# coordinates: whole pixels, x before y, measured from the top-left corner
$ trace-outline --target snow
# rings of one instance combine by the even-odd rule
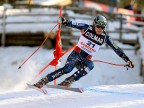
[[[31,48],[29,47],[8,47],[6,48],[0,48],[0,60],[1,58],[0,64],[1,62],[0,68],[1,72],[0,73],[0,82],[3,82],[0,87],[0,91],[11,90],[22,90],[27,82],[31,82],[31,80],[36,74],[37,73],[52,60],[53,56],[53,50],[48,50],[43,48],[37,53],[19,70],[17,69],[20,65],[36,48],[36,47]],[[112,66],[107,64],[99,63],[95,63],[95,69],[92,70],[89,74],[73,84],[74,87],[88,87],[98,85],[122,84],[128,84],[141,83],[141,79],[139,75],[140,69],[140,58],[135,55],[134,51],[125,51],[125,52],[129,57],[136,65],[134,69],[129,69],[127,72],[126,68],[122,67]],[[121,64],[125,64],[125,62],[114,53],[115,52],[109,49],[105,50],[101,49],[93,58],[93,60],[100,60]],[[47,74],[53,71],[54,71],[54,67],[49,67],[36,81]],[[69,76],[74,72],[77,71],[74,69],[71,73],[63,76],[57,80],[58,83],[65,79],[65,78]],[[57,68],[59,68],[64,66],[66,59],[69,54],[68,54],[63,57],[62,61],[62,65]]]
[[[143,94],[144,89],[144,85],[138,84],[134,84],[136,85],[122,85],[98,86],[87,88],[85,88],[85,92],[83,93],[77,93],[66,91],[59,90],[53,89],[47,89],[48,93],[47,95],[44,95],[39,92],[35,90],[28,90],[13,92],[6,93],[0,94],[0,108],[33,108],[31,107],[40,108],[38,107],[44,108],[48,108],[46,107],[53,108],[143,108],[144,104],[144,92]]]

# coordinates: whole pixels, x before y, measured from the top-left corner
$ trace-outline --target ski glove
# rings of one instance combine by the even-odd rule
[[[62,17],[59,17],[57,21],[59,22],[57,23],[60,23],[65,24],[67,21],[65,17],[61,16]]]
[[[134,68],[134,63],[132,61],[128,61],[127,64],[128,67],[130,68]]]

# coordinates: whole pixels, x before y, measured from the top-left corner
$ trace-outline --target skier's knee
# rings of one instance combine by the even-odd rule
[[[90,71],[94,68],[94,66],[93,62],[90,62],[87,66],[86,68]]]
[[[64,66],[63,69],[64,73],[66,74],[71,72],[73,68],[69,66]]]

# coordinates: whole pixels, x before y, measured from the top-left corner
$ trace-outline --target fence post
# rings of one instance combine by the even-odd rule
[[[122,41],[122,36],[123,24],[123,16],[124,15],[120,14],[120,30],[119,34],[120,32],[119,37],[119,41]]]
[[[30,3],[28,3],[29,5],[28,4],[29,12],[31,12],[31,8],[32,0],[27,1]]]
[[[3,13],[3,19],[2,26],[3,30],[1,40],[1,46],[4,47],[5,45],[6,33],[6,10],[8,9],[4,8]]]
[[[144,64],[143,59],[141,59],[140,62],[140,75],[141,77],[142,75],[143,79],[142,83],[144,83],[144,66],[143,62]]]
[[[92,23],[93,21],[96,16],[96,10],[94,9],[92,9]]]

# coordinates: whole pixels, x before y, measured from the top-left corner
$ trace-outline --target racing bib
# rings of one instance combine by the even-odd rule
[[[77,45],[77,46],[83,50],[90,55],[94,55],[97,51],[98,53],[98,51],[100,47],[101,46],[97,44],[88,39],[81,35],[81,36]]]

